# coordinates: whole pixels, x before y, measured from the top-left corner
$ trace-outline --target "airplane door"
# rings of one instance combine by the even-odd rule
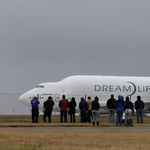
[[[59,102],[60,100],[60,95],[59,94],[55,94],[55,102]]]

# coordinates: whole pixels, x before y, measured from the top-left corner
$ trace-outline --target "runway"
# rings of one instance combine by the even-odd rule
[[[150,127],[134,126],[136,127],[132,126],[134,127],[128,126],[130,127],[123,126],[119,127],[121,126],[118,126],[114,127],[0,127],[0,129],[40,129],[38,130],[43,129],[63,129],[78,130],[132,130],[130,131],[135,130],[141,131],[146,130],[150,130]]]

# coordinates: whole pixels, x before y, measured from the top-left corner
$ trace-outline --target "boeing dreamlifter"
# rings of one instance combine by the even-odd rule
[[[95,96],[99,96],[99,102],[101,107],[100,109],[100,113],[108,113],[108,110],[106,106],[107,101],[112,93],[117,100],[118,96],[118,95],[122,95],[124,98],[128,95],[133,103],[137,100],[137,96],[140,95],[142,100],[144,101],[145,105],[144,111],[149,113],[150,109],[150,77],[134,77],[128,76],[130,77],[120,76],[95,76],[81,75],[77,75],[75,76],[71,76],[66,78],[59,82],[52,82],[42,83],[40,84],[35,88],[23,94],[19,97],[19,100],[26,105],[31,106],[31,99],[35,96],[37,96],[40,102],[39,109],[43,109],[43,102],[50,96],[52,97],[55,103],[54,107],[53,108],[54,111],[59,111],[59,102],[63,96],[61,95],[65,95],[69,102],[73,96],[74,97],[75,97],[77,105],[76,109],[79,113],[79,109],[78,105],[80,101],[81,97],[84,97],[86,100],[89,95],[93,100]]]

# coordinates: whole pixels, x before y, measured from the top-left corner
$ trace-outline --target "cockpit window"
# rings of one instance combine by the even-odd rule
[[[43,85],[39,85],[35,88],[44,88],[44,86]]]

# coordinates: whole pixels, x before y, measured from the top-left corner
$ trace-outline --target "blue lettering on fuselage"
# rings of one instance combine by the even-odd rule
[[[102,87],[103,91],[108,91],[108,86],[106,85],[101,86],[103,87],[103,89]]]
[[[118,85],[115,90],[116,91],[122,91],[119,85]]]
[[[146,86],[146,91],[147,93],[150,89],[150,86]]]
[[[41,94],[44,95],[54,95],[52,94]]]
[[[101,90],[101,86],[99,85],[95,85],[94,88],[95,91],[100,91]]]
[[[135,92],[149,92],[150,90],[150,86],[137,86],[132,82],[125,82],[131,84],[129,85],[122,85],[124,86],[116,85],[118,86],[110,85],[94,85],[94,91],[99,92],[97,91],[110,92],[127,92],[130,94],[127,96],[131,96],[135,94]]]
[[[109,91],[112,92],[113,92],[113,85],[109,85]]]
[[[107,91],[111,92],[118,91],[128,91],[126,92],[131,91],[131,86],[125,87],[124,85],[122,88],[118,85],[115,89],[113,85],[108,85],[110,86],[105,85],[99,86],[101,85],[95,85],[94,88],[95,91]]]

